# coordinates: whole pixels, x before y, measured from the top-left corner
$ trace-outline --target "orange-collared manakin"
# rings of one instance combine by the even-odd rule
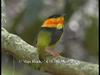
[[[40,61],[44,61],[46,56],[46,49],[47,49],[56,44],[60,39],[63,32],[64,24],[64,15],[53,15],[49,17],[44,21],[44,23],[42,25],[38,35],[37,41],[37,45],[39,56]],[[49,52],[53,55],[56,54],[58,54],[54,51],[47,51]],[[52,53],[54,52],[54,54]]]

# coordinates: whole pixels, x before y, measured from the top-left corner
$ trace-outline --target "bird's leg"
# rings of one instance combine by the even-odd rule
[[[46,52],[55,57],[61,56],[60,55],[60,53],[56,51],[55,51],[51,48],[48,47],[44,50],[46,50]]]

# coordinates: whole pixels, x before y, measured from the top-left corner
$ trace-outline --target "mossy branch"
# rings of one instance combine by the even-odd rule
[[[60,56],[57,58],[52,57],[48,56],[47,55],[47,60],[50,61],[44,64],[40,64],[43,66],[38,66],[44,69],[44,71],[46,71],[55,75],[55,74],[58,75],[99,75],[98,67],[100,67],[96,64],[93,64],[89,63],[76,60],[62,57],[63,56]],[[2,30],[2,51],[11,53],[11,55],[20,60],[24,60],[33,61],[31,60],[39,61],[38,54],[38,53],[35,47],[30,45],[24,41],[19,37],[16,35],[12,34],[8,32],[3,27]],[[35,63],[38,64],[40,63]],[[33,67],[34,69],[34,66]]]

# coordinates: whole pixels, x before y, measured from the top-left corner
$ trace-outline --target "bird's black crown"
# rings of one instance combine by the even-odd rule
[[[57,15],[53,15],[47,18],[55,18],[63,16],[59,14],[55,14]]]
[[[51,18],[55,18],[63,16],[67,16],[66,15],[65,13],[61,14],[55,14],[48,17],[48,19]]]

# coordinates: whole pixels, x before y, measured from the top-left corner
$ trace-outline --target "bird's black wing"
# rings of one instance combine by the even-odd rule
[[[56,28],[53,32],[52,30],[51,42],[50,45],[52,45],[58,42],[61,37],[62,33],[63,33],[63,29],[57,30]]]

